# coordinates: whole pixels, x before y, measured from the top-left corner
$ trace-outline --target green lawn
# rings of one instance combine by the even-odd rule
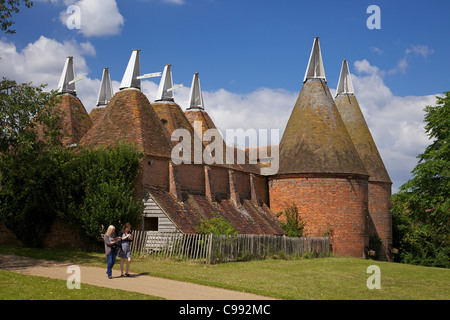
[[[310,259],[280,260],[269,259],[260,261],[241,262],[211,265],[155,259],[134,258],[131,267],[131,272],[140,273],[161,277],[187,281],[225,288],[255,293],[282,299],[450,299],[450,270],[444,269],[383,262],[371,260],[348,258],[326,257],[328,258]],[[0,253],[25,255],[38,258],[43,258],[67,261],[73,263],[94,265],[104,267],[106,266],[104,255],[99,253],[72,252],[68,251],[46,250],[0,247]],[[370,275],[365,272],[369,265],[376,265],[380,267],[381,273],[381,289],[369,290],[366,285],[366,280]]]
[[[66,281],[16,273],[4,270],[0,270],[0,300],[156,300],[161,299],[152,296],[137,293],[94,286],[86,284],[82,284],[80,290],[69,290],[66,285]]]

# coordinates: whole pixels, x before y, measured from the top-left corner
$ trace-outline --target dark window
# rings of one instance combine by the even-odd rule
[[[144,230],[149,231],[158,231],[158,218],[156,217],[144,217]]]

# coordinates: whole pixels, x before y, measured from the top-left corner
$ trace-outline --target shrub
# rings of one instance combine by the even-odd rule
[[[302,219],[295,204],[290,205],[292,206],[285,206],[284,212],[280,212],[276,215],[279,218],[284,215],[285,221],[279,219],[279,224],[282,229],[286,232],[286,236],[291,237],[301,237],[305,235],[305,229],[306,223],[302,221]]]
[[[234,228],[232,224],[222,216],[212,211],[211,213],[213,217],[206,219],[201,219],[201,223],[196,229],[196,233],[202,234],[206,234],[229,235],[237,235],[238,231]]]

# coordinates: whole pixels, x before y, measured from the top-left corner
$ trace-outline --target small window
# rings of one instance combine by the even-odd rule
[[[144,217],[144,230],[149,231],[158,231],[158,218],[156,217]]]

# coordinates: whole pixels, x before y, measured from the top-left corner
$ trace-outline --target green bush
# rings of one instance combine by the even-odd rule
[[[232,224],[222,216],[212,211],[213,218],[205,219],[201,219],[201,223],[196,229],[196,233],[201,234],[206,234],[229,235],[237,235],[238,231],[234,228]]]
[[[279,218],[284,215],[286,221],[278,220],[280,227],[286,232],[286,236],[291,237],[300,237],[305,236],[305,229],[306,223],[302,221],[302,219],[295,204],[290,205],[292,206],[286,206],[283,212],[278,212],[277,217]]]
[[[68,222],[79,229],[82,236],[90,240],[95,240],[99,239],[102,228],[112,224],[117,228],[128,222],[135,226],[139,221],[142,211],[142,201],[134,199],[135,179],[140,170],[142,155],[132,146],[124,144],[118,144],[114,147],[94,150],[88,149],[82,149],[77,152],[62,149],[44,152],[34,157],[20,157],[20,153],[2,155],[0,163],[1,176],[0,209],[0,218],[25,246],[40,247],[53,222],[56,217]]]

